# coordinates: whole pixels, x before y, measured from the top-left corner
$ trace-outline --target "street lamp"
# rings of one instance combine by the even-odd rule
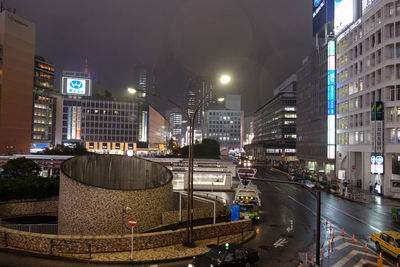
[[[231,76],[227,74],[223,74],[222,76],[221,74],[220,81],[222,84],[226,84],[230,83],[231,79]]]
[[[139,89],[131,88],[127,88],[127,90],[130,94],[134,94],[138,92],[146,93],[153,96],[157,97],[170,103],[174,105],[179,108],[182,112],[182,114],[185,114],[189,123],[189,130],[190,128],[189,138],[190,142],[189,143],[188,164],[187,195],[187,220],[186,233],[187,237],[186,240],[185,245],[189,246],[193,246],[193,172],[194,150],[194,124],[196,116],[202,106],[204,101],[211,91],[213,86],[210,86],[204,94],[199,102],[195,108],[193,112],[187,112],[184,107],[178,104],[174,101],[166,97],[150,91],[146,91]],[[221,75],[219,79],[220,83],[225,85],[231,83],[231,77],[226,74]]]
[[[124,234],[124,216],[126,212],[126,211],[131,210],[131,208],[127,206],[128,207],[123,208],[121,211],[121,238]]]

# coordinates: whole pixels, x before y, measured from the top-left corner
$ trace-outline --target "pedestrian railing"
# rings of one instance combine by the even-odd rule
[[[58,225],[56,224],[14,224],[2,223],[1,226],[4,227],[11,229],[16,230],[27,232],[37,233],[48,234],[52,234],[57,235],[58,231]]]

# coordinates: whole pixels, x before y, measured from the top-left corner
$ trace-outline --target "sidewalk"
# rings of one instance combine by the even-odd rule
[[[337,194],[332,194],[343,199],[345,199],[351,201],[365,203],[369,203],[377,205],[392,207],[399,207],[400,209],[400,199],[396,199],[377,195],[368,191],[359,189],[360,188],[353,188],[353,193],[360,195],[361,199],[352,199],[349,197],[345,197],[341,195]],[[272,167],[271,170],[274,171],[279,172],[285,175],[289,175],[288,173]],[[365,200],[364,198],[365,195]]]
[[[370,193],[369,191],[360,189],[361,188],[353,188],[353,193],[360,195],[362,198],[358,200],[354,200],[349,198],[345,198],[344,196],[339,196],[339,197],[353,201],[367,203],[369,203],[377,205],[393,207],[400,207],[400,199],[396,199],[377,195],[374,193]]]
[[[143,264],[148,264],[173,261],[179,260],[190,259],[195,256],[203,255],[211,249],[207,245],[217,244],[218,238],[214,238],[210,239],[200,240],[194,242],[196,246],[192,248],[183,246],[182,244],[145,250],[133,251],[133,260],[130,259],[131,251],[121,252],[102,253],[82,254],[67,254],[45,255],[32,252],[27,253],[24,251],[20,251],[16,249],[12,250],[18,253],[35,255],[48,258],[57,258],[65,260],[93,263],[122,264],[120,263]],[[219,237],[219,244],[230,243],[245,243],[255,236],[255,231],[247,231],[243,233],[243,239],[241,233],[233,235]]]

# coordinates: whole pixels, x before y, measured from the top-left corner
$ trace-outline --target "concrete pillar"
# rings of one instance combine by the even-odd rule
[[[385,153],[384,156],[384,174],[382,178],[382,180],[383,192],[384,196],[392,196],[391,188],[392,170],[392,153]]]

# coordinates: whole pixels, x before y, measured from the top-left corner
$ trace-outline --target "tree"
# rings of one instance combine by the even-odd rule
[[[195,145],[195,151],[194,149],[195,155],[195,156],[206,157],[219,157],[220,155],[220,147],[219,142],[213,139],[203,139],[201,144],[199,145]]]
[[[81,144],[79,143],[75,143],[72,147],[70,146],[58,145],[53,149],[49,149],[47,148],[43,153],[43,154],[50,155],[84,155],[89,153],[85,147]]]
[[[171,138],[168,143],[167,148],[171,150],[172,151],[176,149],[177,149],[178,146],[176,141]]]
[[[219,142],[213,139],[203,139],[201,144],[195,144],[194,147],[194,157],[205,158],[219,158],[220,154],[220,147]],[[182,154],[182,157],[187,157],[188,155],[189,148],[188,146],[184,146],[184,147],[176,151]]]
[[[40,166],[30,159],[26,159],[25,157],[20,157],[22,158],[12,159],[8,160],[6,164],[2,166],[4,173],[9,174],[15,177],[20,176],[31,177],[37,175],[38,175],[41,170]]]

